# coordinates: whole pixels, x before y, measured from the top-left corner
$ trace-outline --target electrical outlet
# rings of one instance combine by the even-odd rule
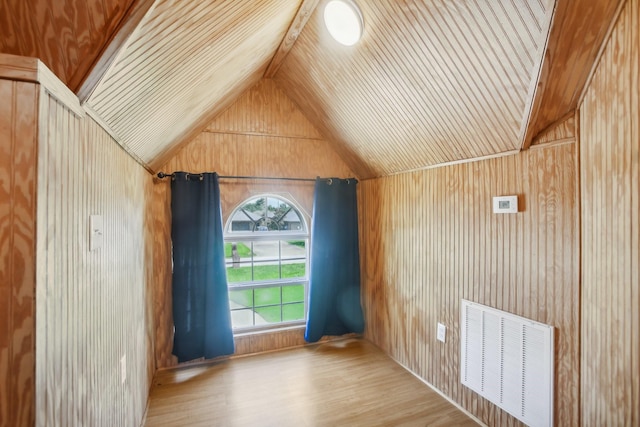
[[[444,343],[446,339],[446,327],[444,324],[440,323],[438,323],[437,326],[437,339],[442,342]]]
[[[127,375],[126,366],[126,354],[125,354],[121,357],[120,361],[121,369],[121,380],[122,384],[124,384],[126,380],[126,373]]]

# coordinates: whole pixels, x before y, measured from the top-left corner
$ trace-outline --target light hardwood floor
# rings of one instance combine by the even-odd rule
[[[157,372],[151,392],[146,426],[392,426],[477,426],[475,422],[392,360],[372,344],[365,340],[349,339],[300,348],[233,359],[212,364],[188,368],[178,368]]]

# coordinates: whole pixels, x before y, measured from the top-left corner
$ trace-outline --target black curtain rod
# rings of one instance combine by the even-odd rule
[[[301,178],[279,177],[272,177],[250,176],[226,176],[220,175],[219,178],[222,179],[241,179],[274,180],[297,181],[302,181],[315,182],[317,179],[309,178]],[[159,172],[157,175],[158,178],[162,179],[166,177],[173,177],[175,174],[167,174],[163,172]],[[326,180],[330,182],[331,178],[324,178]],[[191,175],[199,175],[201,174],[195,173]]]

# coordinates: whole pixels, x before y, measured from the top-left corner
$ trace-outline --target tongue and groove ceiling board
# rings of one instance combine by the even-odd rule
[[[422,2],[404,0],[394,1],[359,2],[365,25],[364,35],[358,44],[350,48],[341,46],[330,39],[321,19],[325,1],[321,2],[275,77],[279,85],[328,138],[336,143],[336,148],[362,178],[386,175],[445,163],[515,151],[520,148],[537,82],[552,17],[554,0],[455,1],[437,0]]]
[[[247,89],[259,80],[281,42],[300,5],[300,1],[282,0],[256,1],[204,1],[158,0],[129,39],[128,43],[86,103],[122,146],[147,167],[192,132],[194,124],[205,126],[201,119],[211,116],[211,111],[228,104],[230,96],[238,97],[237,88]]]
[[[518,151],[570,116],[577,107],[607,34],[625,0],[356,0],[363,11],[365,26],[364,39],[349,49],[341,46],[328,36],[321,18],[327,0],[192,0],[0,0],[0,52],[40,58],[78,96],[92,116],[138,161],[152,171],[165,162],[262,77],[272,77],[361,179]]]

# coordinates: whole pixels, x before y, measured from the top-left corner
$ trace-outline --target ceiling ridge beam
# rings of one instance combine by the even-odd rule
[[[288,30],[275,53],[264,74],[263,78],[270,78],[274,77],[298,38],[308,20],[314,11],[319,1],[320,0],[303,0]]]

